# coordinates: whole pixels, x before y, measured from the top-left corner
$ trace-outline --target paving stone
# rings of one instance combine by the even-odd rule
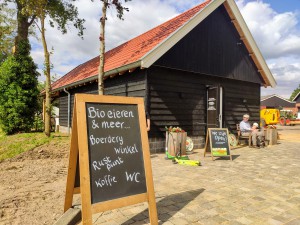
[[[280,221],[270,218],[268,221],[269,224],[272,225],[280,225],[284,224]]]
[[[240,214],[235,212],[229,212],[227,213],[221,214],[221,218],[222,217],[227,220],[234,220],[240,217]]]
[[[221,222],[228,222],[222,218],[221,217],[219,221],[216,217],[216,220],[215,217],[209,217],[211,218],[207,218],[199,220],[200,223],[207,225],[209,224],[210,225],[219,225],[223,223]]]
[[[284,225],[300,225],[299,217],[300,213],[300,156],[299,152],[300,146],[300,141],[292,140],[287,141],[282,139],[280,144],[257,150],[244,147],[232,150],[232,155],[239,155],[232,160],[218,160],[212,161],[210,157],[203,158],[203,149],[196,149],[190,157],[193,161],[201,159],[202,167],[196,167],[176,165],[165,159],[163,153],[158,153],[151,159],[156,200],[159,220],[159,224],[172,225],[176,224],[223,225]],[[133,206],[129,206],[106,212],[93,215],[93,219],[99,224],[134,224],[149,224],[148,203],[142,203]],[[295,132],[300,135],[300,128],[287,127],[287,132]]]
[[[169,215],[171,214],[166,213],[164,214],[162,214],[158,216],[159,218],[159,220],[164,221],[168,221],[172,216]]]
[[[144,222],[146,221],[136,221],[131,224],[132,225],[143,225],[148,224]]]
[[[243,225],[243,224],[237,221],[225,221],[227,222],[223,222],[222,225]]]
[[[119,223],[115,221],[111,221],[101,222],[101,223],[97,221],[94,223],[93,224],[99,225],[97,224],[106,225],[119,225]]]
[[[285,223],[292,220],[294,217],[294,216],[289,214],[283,213],[284,214],[280,214],[276,216],[275,216],[272,218],[270,218],[278,221],[279,221],[283,223]]]
[[[300,223],[300,217],[297,218],[291,221],[286,223],[285,225],[299,225]]]
[[[249,224],[253,223],[253,221],[245,217],[240,217],[235,220],[243,224]]]
[[[130,219],[125,221],[121,224],[124,225],[130,225],[136,222],[136,221]]]
[[[186,220],[191,224],[191,223],[195,223],[195,222],[199,221],[200,217],[199,218],[199,213],[197,214],[193,214],[185,217]]]
[[[169,221],[165,221],[167,222],[160,223],[158,224],[169,225],[175,225]]]
[[[186,220],[182,218],[176,218],[172,219],[169,221],[175,225],[186,225],[190,223]]]
[[[300,197],[293,197],[290,199],[286,201],[290,203],[296,204],[300,202]]]

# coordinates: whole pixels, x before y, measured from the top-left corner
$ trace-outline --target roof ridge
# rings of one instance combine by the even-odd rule
[[[272,95],[267,95],[266,98],[261,99],[261,101],[264,101],[273,97],[276,97],[281,99],[290,103],[296,103],[293,101],[291,101],[287,98],[285,98],[277,94],[270,94]]]

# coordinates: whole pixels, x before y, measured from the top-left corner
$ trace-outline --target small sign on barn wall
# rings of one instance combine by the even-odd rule
[[[151,224],[158,224],[157,212],[154,191],[149,148],[144,107],[144,100],[139,98],[93,95],[83,94],[76,94],[73,113],[72,131],[69,164],[65,202],[65,211],[72,207],[73,194],[80,193],[82,200],[82,218],[83,224],[92,224],[92,214],[143,202],[148,202],[149,206],[149,215]]]
[[[228,130],[227,128],[208,128],[206,139],[206,142],[204,152],[204,156],[205,158],[206,152],[210,152],[211,154],[212,159],[214,160],[214,156],[217,157],[229,156],[232,161],[232,157],[230,153],[230,147],[228,137],[229,137]]]

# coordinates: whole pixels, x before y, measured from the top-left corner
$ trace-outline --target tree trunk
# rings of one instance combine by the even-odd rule
[[[40,18],[41,22],[41,32],[43,47],[44,51],[45,63],[44,73],[46,78],[45,87],[46,98],[45,99],[45,118],[44,125],[45,123],[44,132],[49,138],[51,131],[51,83],[50,64],[50,54],[48,51],[47,44],[45,36],[45,29],[44,24],[45,20],[45,16],[43,16]]]
[[[103,95],[104,93],[104,70],[105,52],[105,28],[106,12],[108,4],[108,1],[106,0],[104,1],[103,2],[102,12],[102,16],[100,19],[100,59],[98,71],[98,91],[99,95]]]

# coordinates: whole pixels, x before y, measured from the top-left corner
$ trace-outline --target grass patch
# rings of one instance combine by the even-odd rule
[[[49,138],[43,133],[39,133],[35,132],[31,133],[23,133],[11,135],[5,135],[0,129],[0,161],[1,161],[5,159],[12,158],[17,155],[26,151],[28,151],[46,143],[48,143],[53,139],[53,135],[52,134]]]

